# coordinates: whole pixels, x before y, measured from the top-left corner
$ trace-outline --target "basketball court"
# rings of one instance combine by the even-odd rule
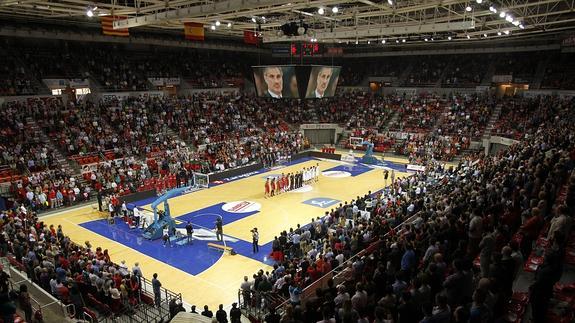
[[[346,162],[313,158],[304,158],[279,166],[221,180],[211,184],[209,188],[171,198],[169,202],[172,217],[176,220],[177,228],[184,228],[189,220],[194,225],[194,240],[190,244],[186,237],[173,238],[170,245],[164,246],[162,239],[152,241],[142,238],[143,229],[132,229],[120,220],[110,225],[106,220],[107,213],[99,213],[93,205],[62,212],[42,218],[47,224],[62,225],[65,233],[75,242],[83,245],[85,241],[108,250],[112,260],[117,263],[124,261],[130,269],[138,261],[145,277],[150,277],[156,272],[164,288],[181,293],[185,302],[201,307],[206,304],[214,309],[220,304],[227,306],[238,299],[237,291],[245,275],[250,276],[260,269],[271,270],[273,262],[269,257],[272,241],[281,231],[311,222],[312,218],[323,216],[325,212],[370,191],[375,192],[384,188],[383,168],[394,169],[397,179],[408,175],[405,169],[406,159],[386,157],[384,162],[377,166],[365,165],[358,162]],[[317,164],[322,172],[319,181],[290,192],[264,199],[264,184],[266,178],[297,171]],[[224,243],[238,254],[233,255],[208,247],[209,243],[223,243],[216,240],[214,231],[215,221],[220,215],[223,220]],[[260,232],[259,253],[252,253],[251,231],[256,226]],[[136,202],[139,206],[149,209],[153,199]]]

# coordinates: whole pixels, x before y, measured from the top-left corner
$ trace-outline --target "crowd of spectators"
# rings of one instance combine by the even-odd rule
[[[0,61],[2,61],[2,66],[0,66],[0,96],[27,95],[37,94],[37,90],[33,84],[32,80],[24,68],[18,64],[14,58],[7,54],[0,52]]]
[[[553,124],[542,123],[533,138],[519,142],[493,156],[473,155],[461,162],[457,167],[446,169],[437,164],[430,164],[425,171],[407,178],[396,179],[390,189],[346,202],[306,226],[294,228],[280,234],[272,243],[272,257],[277,260],[271,272],[258,271],[251,280],[246,276],[240,287],[246,306],[261,306],[270,293],[283,295],[287,300],[281,317],[273,311],[268,316],[268,322],[488,322],[504,320],[511,314],[523,315],[525,300],[531,299],[533,322],[547,322],[549,300],[553,295],[553,287],[562,275],[565,247],[572,223],[572,211],[575,206],[574,183],[574,115],[571,109]],[[513,286],[540,232],[548,247],[536,250],[543,260],[537,267],[534,282],[527,293],[514,293]],[[333,268],[338,268],[336,277],[314,287],[316,295],[303,292]],[[404,221],[401,230],[392,229]]]
[[[442,79],[442,87],[473,87],[478,85],[482,82],[483,78],[486,73],[486,67],[489,63],[489,59],[481,55],[460,55],[462,56],[451,55]]]
[[[436,124],[439,117],[444,110],[447,102],[439,97],[431,95],[420,95],[410,97],[404,96],[398,110],[398,118],[390,126],[390,130],[409,132],[423,132],[432,129]]]
[[[469,148],[470,144],[470,138],[463,135],[442,136],[429,134],[412,134],[403,141],[399,141],[395,148],[395,153],[399,155],[407,156],[410,164],[425,165],[433,161],[451,161],[464,150]]]
[[[518,97],[504,100],[502,103],[501,113],[491,132],[492,135],[498,135],[515,139],[528,139],[535,135],[540,125],[549,125],[563,118],[563,116],[573,104],[573,99],[560,99],[559,97],[545,96],[540,96],[535,98],[522,98]]]
[[[437,131],[439,135],[461,135],[471,137],[475,139],[481,137],[494,109],[495,100],[491,98],[474,96],[456,98],[451,104],[448,111],[444,114],[443,122],[438,126]]]
[[[565,53],[566,54],[556,54],[551,56],[548,64],[541,84],[541,88],[546,89],[560,89],[571,90],[575,89],[575,63],[573,59],[573,55]]]
[[[433,86],[440,81],[443,72],[448,65],[447,61],[443,58],[435,56],[416,57],[412,62],[412,68],[403,85],[408,86]]]
[[[533,81],[539,62],[543,61],[548,53],[540,52],[534,53],[506,53],[497,57],[495,61],[495,75],[513,75],[513,81],[517,83],[528,83]]]
[[[27,109],[20,103],[10,102],[3,108],[3,112],[0,116],[0,146],[1,150],[0,159],[0,165],[6,165],[21,174],[27,173],[29,171],[40,171],[55,168],[55,164],[54,153],[51,148],[40,140],[38,132],[31,128],[26,119],[29,115],[28,112],[32,112],[32,108]]]
[[[84,246],[76,245],[64,233],[61,226],[46,225],[37,217],[36,213],[23,206],[17,206],[0,214],[0,256],[9,258],[11,263],[27,274],[28,278],[65,304],[73,304],[75,308],[76,318],[80,318],[86,312],[96,320],[95,309],[104,316],[130,312],[134,306],[143,301],[141,291],[141,282],[142,272],[137,263],[130,270],[123,261],[119,264],[113,263],[107,250],[92,246],[87,240]],[[26,310],[26,320],[31,323],[32,311]],[[10,298],[2,298],[2,304],[9,302]]]

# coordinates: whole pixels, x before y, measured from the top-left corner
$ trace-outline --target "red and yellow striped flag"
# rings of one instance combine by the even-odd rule
[[[127,17],[113,16],[102,16],[104,17],[99,17],[101,18],[101,22],[103,33],[104,35],[115,36],[129,37],[129,30],[128,28],[120,29],[114,29],[113,26],[113,22],[119,20],[126,18]]]
[[[204,33],[204,27],[202,23],[186,22],[184,25],[185,38],[188,40],[204,41],[205,40]]]

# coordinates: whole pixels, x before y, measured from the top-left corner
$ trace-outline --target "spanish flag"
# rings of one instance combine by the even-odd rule
[[[204,28],[203,24],[199,23],[189,22],[185,22],[184,25],[185,38],[188,40],[204,41],[205,40],[204,33]]]
[[[103,33],[104,35],[115,36],[129,37],[129,29],[125,28],[126,29],[114,29],[113,26],[113,22],[117,20],[121,20],[127,17],[113,16],[104,16],[102,17],[101,18],[101,22]]]

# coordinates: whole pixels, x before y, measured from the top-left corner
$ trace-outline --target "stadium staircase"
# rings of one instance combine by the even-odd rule
[[[547,68],[553,57],[552,55],[547,55],[545,59],[539,61],[533,80],[529,87],[531,89],[540,89]]]
[[[448,71],[450,70],[450,61],[447,62],[447,63],[442,70],[442,71],[439,77],[438,78],[437,82],[435,82],[434,87],[439,88],[441,88],[444,80]]]
[[[397,121],[400,115],[398,108],[393,110],[393,115],[385,125],[383,129],[383,132],[388,132],[390,129],[391,125],[395,124]]]
[[[489,137],[494,127],[496,122],[498,121],[501,114],[502,106],[501,104],[497,104],[494,111],[493,112],[489,121],[488,122],[484,132],[484,136],[482,137]]]
[[[403,70],[399,76],[392,84],[392,86],[396,87],[403,86],[403,84],[405,84],[407,79],[409,76],[413,68],[413,63],[410,59],[409,62],[407,66]]]
[[[491,60],[486,72],[480,84],[482,86],[488,86],[491,84],[493,76],[494,75],[496,70],[495,61]]]
[[[170,127],[165,127],[165,133],[168,137],[173,138],[177,141],[186,143],[186,147],[188,147],[188,149],[195,150],[195,147],[189,142],[187,142],[180,137],[178,133],[177,133]]]
[[[29,117],[26,120],[27,124],[34,133],[39,137],[39,141],[46,143],[52,149],[55,158],[58,163],[59,168],[72,175],[77,179],[81,185],[86,185],[88,184],[82,176],[81,169],[78,164],[74,162],[67,158],[58,145],[53,141],[51,139],[36,122],[33,118]]]

